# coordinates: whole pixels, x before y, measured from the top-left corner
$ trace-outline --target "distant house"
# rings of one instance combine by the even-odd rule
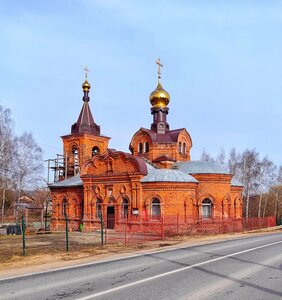
[[[15,202],[15,207],[18,207],[20,209],[30,208],[37,207],[37,203],[33,196],[27,193],[25,193],[21,195],[18,201]]]

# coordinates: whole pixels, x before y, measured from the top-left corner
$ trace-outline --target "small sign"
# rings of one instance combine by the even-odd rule
[[[138,208],[133,208],[132,210],[132,214],[135,215],[139,215]]]

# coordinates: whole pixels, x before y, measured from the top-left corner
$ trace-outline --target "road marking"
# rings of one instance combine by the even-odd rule
[[[165,252],[168,251],[173,251],[183,249],[208,245],[224,242],[229,241],[234,241],[251,238],[249,237],[240,237],[238,238],[221,240],[217,241],[203,241],[203,243],[199,243],[195,245],[186,245],[178,247],[174,245],[168,246],[160,250],[159,249],[146,252],[144,252],[136,254],[130,254],[126,253],[122,254],[118,254],[118,257],[110,259],[98,260],[94,262],[83,263],[81,264],[63,267],[57,268],[50,270],[35,272],[28,273],[9,277],[0,279],[0,282],[6,280],[10,280],[14,279],[27,277],[29,276],[38,275],[55,272],[65,270],[72,269],[94,265],[99,264],[114,262],[120,260],[122,260],[129,259],[152,254]]]
[[[136,254],[131,255],[127,253],[124,254],[125,256],[119,254],[120,256],[116,258],[100,260],[93,262],[84,263],[76,265],[69,266],[57,268],[50,270],[35,272],[28,273],[20,275],[13,276],[0,279],[0,281],[11,280],[19,278],[24,278],[30,276],[45,274],[54,272],[83,267],[85,267],[98,264],[108,263],[120,260],[122,260],[144,256],[156,253],[160,253],[168,251],[173,251],[183,249],[208,245],[214,244],[231,241],[246,240],[250,238],[263,237],[264,233],[263,234],[256,236],[237,237],[232,239],[224,239],[216,241],[203,241],[203,243],[198,243],[194,245],[186,245],[178,247],[173,245],[165,248],[161,250],[153,250],[148,252],[144,252]],[[266,236],[275,235],[280,235],[281,233],[280,232],[276,233],[271,233]]]
[[[137,285],[143,283],[163,277],[170,275],[190,269],[196,267],[211,263],[230,257],[249,252],[267,247],[282,243],[282,241],[277,241],[279,242],[276,242],[260,246],[233,253],[223,256],[195,264],[178,269],[160,274],[127,284],[117,287],[106,290],[101,292],[95,293],[85,297],[79,298],[76,300],[86,300],[91,299],[123,289]]]

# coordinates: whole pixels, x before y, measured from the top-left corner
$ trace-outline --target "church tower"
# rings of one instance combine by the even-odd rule
[[[167,121],[167,116],[169,112],[168,105],[170,101],[170,95],[163,87],[160,81],[161,79],[161,67],[163,67],[159,59],[155,62],[158,66],[158,81],[156,89],[151,93],[149,98],[151,105],[151,113],[153,116],[153,122],[150,129],[140,128],[134,135],[130,143],[129,148],[131,152],[134,156],[140,156],[145,158],[156,164],[161,168],[170,168],[175,161],[190,161],[190,150],[192,146],[192,141],[189,134],[185,128],[170,130],[170,127]]]
[[[91,110],[89,104],[90,99],[89,94],[91,87],[89,83],[87,78],[88,74],[88,70],[86,66],[85,71],[85,80],[82,85],[83,93],[83,105],[81,111],[77,120],[71,127],[71,133],[67,135],[61,137],[63,141],[64,155],[65,161],[67,162],[66,166],[67,172],[67,177],[73,176],[79,174],[81,166],[88,160],[94,156],[100,153],[104,153],[107,149],[110,138],[100,134],[100,126],[96,124],[92,115]]]
[[[169,125],[166,121],[166,116],[168,115],[169,109],[167,106],[169,104],[170,98],[169,94],[162,86],[160,82],[161,77],[161,73],[160,69],[163,65],[160,63],[160,59],[158,59],[156,63],[158,64],[158,83],[156,89],[151,93],[150,98],[150,102],[152,106],[151,109],[151,113],[153,116],[153,122],[151,125],[151,130],[155,131],[158,134],[165,134],[168,130],[169,132]]]

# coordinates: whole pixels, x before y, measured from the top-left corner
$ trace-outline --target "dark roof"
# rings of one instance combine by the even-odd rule
[[[95,122],[90,109],[89,102],[85,101],[82,108],[79,116],[77,122],[72,125],[71,130],[71,134],[80,133],[89,133],[93,134],[100,135],[100,126],[98,126]]]
[[[212,162],[202,161],[188,161],[184,162],[177,162],[173,164],[172,168],[180,170],[183,172],[190,174],[231,174],[225,168],[218,164]]]
[[[154,162],[169,161],[170,161],[174,162],[175,160],[170,157],[166,156],[167,155],[163,155],[159,157],[152,161]]]
[[[178,137],[181,131],[185,130],[185,128],[182,128],[168,131],[164,134],[159,134],[155,131],[144,128],[139,129],[144,132],[148,133],[153,143],[176,143],[178,139]]]

